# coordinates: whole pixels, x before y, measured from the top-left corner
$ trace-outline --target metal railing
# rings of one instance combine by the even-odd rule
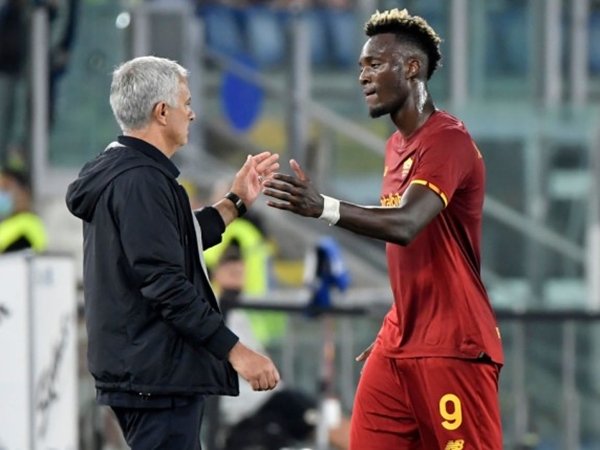
[[[502,406],[505,448],[510,450],[544,448],[554,448],[563,450],[600,449],[600,432],[595,422],[600,415],[600,385],[596,376],[600,351],[600,313],[577,311],[531,311],[497,310],[496,314],[503,336],[506,360],[501,374],[500,397]],[[320,396],[320,386],[318,361],[324,346],[325,326],[335,329],[336,365],[334,391],[338,393],[346,411],[351,411],[354,392],[360,373],[360,365],[354,362],[354,358],[374,337],[391,302],[390,296],[380,291],[354,289],[347,293],[335,295],[331,308],[309,309],[310,294],[307,290],[272,292],[267,299],[253,298],[229,306],[228,311],[274,311],[287,313],[289,322],[286,336],[269,347],[288,386],[296,386]],[[310,364],[303,376],[299,376],[297,367]]]

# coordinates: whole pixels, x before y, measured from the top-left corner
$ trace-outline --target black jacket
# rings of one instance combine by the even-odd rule
[[[66,198],[68,209],[84,221],[84,270],[83,275],[86,323],[88,335],[88,364],[100,390],[152,394],[238,394],[238,376],[225,358],[238,338],[225,326],[210,285],[200,263],[198,246],[189,202],[184,190],[176,181],[179,172],[173,163],[156,148],[145,142],[134,138],[121,136],[118,145],[107,149],[94,160],[86,164],[75,181],[69,185]],[[207,248],[220,242],[225,225],[217,209],[208,207],[194,213],[201,225],[203,247]]]

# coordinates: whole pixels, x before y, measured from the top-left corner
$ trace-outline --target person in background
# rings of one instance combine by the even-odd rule
[[[351,450],[503,449],[498,393],[499,373],[504,360],[500,332],[480,274],[480,250],[482,215],[485,187],[485,169],[482,155],[462,122],[448,113],[437,109],[427,87],[428,81],[440,64],[440,38],[425,20],[404,10],[393,9],[374,13],[364,28],[368,37],[359,59],[359,80],[372,118],[388,115],[398,130],[387,141],[379,206],[361,206],[319,194],[296,161],[290,161],[295,176],[276,174],[264,184],[264,194],[271,197],[270,206],[304,216],[317,218],[359,234],[386,242],[387,264],[394,301],[373,344],[356,358],[365,363],[356,393],[352,415],[350,446]]]
[[[5,0],[0,2],[0,166],[13,165],[15,161],[25,161],[23,135],[27,127],[26,120],[27,113],[26,109],[27,97],[26,89],[27,81],[26,67],[28,58],[28,29],[29,15],[28,0]]]
[[[195,116],[192,109],[187,70],[173,60],[146,55],[127,61],[113,72],[109,102],[123,133],[93,160],[84,165],[77,179],[68,186],[66,201],[70,212],[83,221],[84,248],[83,275],[85,319],[88,336],[88,366],[95,380],[98,404],[110,405],[132,450],[161,449],[199,450],[201,426],[206,395],[238,395],[238,374],[256,390],[271,390],[279,383],[279,373],[269,358],[248,348],[225,324],[207,275],[202,255],[203,249],[218,243],[226,226],[246,212],[260,194],[261,182],[278,168],[278,155],[265,152],[247,158],[233,180],[230,191],[213,205],[193,212],[184,189],[177,181],[179,171],[170,158],[188,142],[189,127]]]
[[[247,266],[243,258],[241,249],[237,241],[233,240],[223,250],[217,262],[210,270],[211,283],[213,287],[220,306],[226,319],[226,324],[250,347],[266,353],[261,341],[257,337],[246,310],[234,308],[239,302],[243,301],[244,283],[246,276]],[[263,393],[253,391],[245,385],[240,384],[240,398],[232,397],[219,398],[221,417],[221,422],[227,426],[232,425],[251,412],[255,411],[267,398]]]
[[[37,252],[45,251],[47,244],[46,230],[42,220],[33,210],[30,185],[26,174],[10,169],[1,169],[0,174],[0,254],[29,248]]]
[[[309,442],[315,438],[315,432],[319,418],[319,404],[318,399],[301,390],[280,383],[276,389],[267,393],[254,392],[246,387],[240,385],[240,397],[222,397],[218,399],[222,428],[216,432],[225,430],[224,442],[224,450],[277,450]],[[211,281],[219,300],[220,306],[225,313],[227,325],[246,342],[263,352],[261,341],[254,335],[254,329],[244,311],[235,307],[239,302],[243,291],[246,267],[239,244],[234,240],[222,253],[218,262],[211,272]],[[350,419],[343,414],[338,424],[329,429],[328,435],[331,448],[342,450],[348,449]]]
[[[81,0],[45,0],[45,5],[48,11],[52,38],[49,51],[49,83],[48,116],[49,126],[53,127],[56,121],[56,106],[59,93],[59,83],[66,73],[70,64],[77,31],[77,26],[79,19],[79,12]]]
[[[273,246],[263,225],[262,217],[252,211],[243,217],[237,219],[225,230],[220,243],[204,251],[204,255],[207,267],[210,271],[217,266],[223,254],[232,244],[237,246],[241,255],[244,265],[244,273],[243,284],[241,292],[247,297],[264,298],[268,293],[270,287],[271,269]],[[253,334],[263,346],[268,346],[278,341],[284,336],[287,324],[286,316],[282,313],[266,311],[257,312],[253,311],[246,311]],[[213,187],[211,197],[213,201],[223,195],[227,189],[225,183],[216,183]]]

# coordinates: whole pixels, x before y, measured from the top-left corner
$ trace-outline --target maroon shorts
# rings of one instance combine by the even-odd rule
[[[375,353],[370,355],[365,364],[357,389],[351,421],[350,450],[502,450],[502,437],[498,390],[499,367],[495,363],[449,358],[426,358],[392,359]]]

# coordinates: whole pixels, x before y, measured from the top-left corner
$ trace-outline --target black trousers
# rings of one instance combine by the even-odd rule
[[[200,433],[204,407],[204,397],[199,396],[187,405],[164,408],[132,408],[111,406],[116,416],[127,443],[133,450],[201,450]]]

